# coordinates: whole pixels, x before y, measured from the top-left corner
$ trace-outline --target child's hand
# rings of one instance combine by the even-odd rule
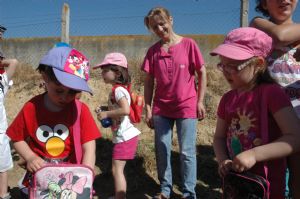
[[[97,118],[99,121],[103,119],[109,117],[107,115],[107,111],[104,111],[97,113]]]
[[[97,106],[99,107],[96,107],[94,111],[95,111],[96,115],[97,114],[101,112],[101,106]]]
[[[27,160],[27,170],[34,173],[35,172],[44,165],[45,161],[40,157],[36,155],[34,155],[28,159]]]
[[[248,170],[253,167],[256,163],[256,158],[254,150],[250,149],[250,150],[245,151],[239,154],[234,158],[232,166],[232,169],[237,172],[242,172]]]
[[[219,166],[218,171],[220,176],[223,177],[231,170],[232,170],[232,160],[228,159],[227,159],[223,161],[219,164]]]

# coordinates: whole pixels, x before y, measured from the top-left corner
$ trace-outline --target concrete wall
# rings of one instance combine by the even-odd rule
[[[154,36],[139,35],[129,35],[125,36],[94,36],[70,37],[70,44],[75,48],[83,52],[90,60],[92,65],[93,65],[101,61],[106,53],[116,51],[124,53],[129,60],[142,60],[148,48],[158,40]],[[5,57],[16,57],[20,62],[29,64],[36,68],[40,59],[55,43],[59,42],[60,38],[19,38],[15,39],[4,39],[1,44]],[[224,37],[223,35],[183,35],[185,36],[193,38],[197,43],[201,51],[208,66],[216,63],[217,59],[209,56],[209,52],[215,47],[223,41]]]

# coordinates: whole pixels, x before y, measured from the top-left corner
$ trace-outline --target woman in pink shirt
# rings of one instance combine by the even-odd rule
[[[148,29],[161,39],[149,48],[142,65],[142,69],[146,74],[144,85],[144,91],[146,114],[146,122],[149,127],[155,129],[155,139],[156,157],[158,177],[160,182],[160,193],[153,198],[160,199],[170,198],[172,190],[172,171],[170,159],[171,159],[172,130],[175,123],[176,123],[179,146],[180,150],[182,189],[183,198],[196,199],[195,187],[196,185],[196,134],[197,118],[202,119],[206,116],[203,101],[206,88],[206,72],[202,55],[195,41],[189,38],[185,38],[176,34],[173,30],[173,19],[168,10],[162,7],[158,7],[150,10],[144,21]],[[197,87],[195,81],[195,75],[197,72],[198,82]]]

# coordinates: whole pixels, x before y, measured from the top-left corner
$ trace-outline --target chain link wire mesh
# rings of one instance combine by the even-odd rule
[[[5,38],[10,39],[9,42],[3,41],[1,45],[5,48],[5,53],[19,55],[15,57],[25,63],[36,65],[40,57],[57,42],[59,42],[61,33],[61,9],[56,9],[56,13],[38,13],[34,19],[28,19],[24,11],[24,17],[18,17],[10,19],[4,19],[7,23],[8,30],[5,34]],[[219,34],[223,35],[227,33],[231,30],[240,26],[240,16],[241,2],[236,0],[227,0],[235,3],[226,3],[222,0],[196,0],[194,4],[197,8],[191,9],[191,1],[187,1],[179,8],[177,4],[177,9],[172,9],[171,0],[169,7],[165,6],[170,10],[174,20],[174,29],[176,33],[187,35],[208,35]],[[143,23],[144,17],[148,11],[139,11],[143,6],[137,3],[133,12],[120,13],[120,8],[118,7],[100,12],[94,12],[88,11],[79,13],[78,8],[70,6],[70,44],[76,43],[72,37],[77,36],[89,36],[144,35],[152,34],[148,31]],[[19,51],[13,47],[14,39],[42,39],[37,47],[28,46],[28,51],[32,48],[39,49],[37,53],[32,53],[32,55],[22,55],[22,53],[15,53]],[[249,21],[255,16],[260,14],[255,12],[256,0],[249,0],[249,13],[248,17]],[[90,52],[90,45],[80,44],[80,49],[84,52]],[[92,36],[90,41],[84,41],[87,43],[92,43]],[[16,46],[20,46],[20,43],[15,43]]]

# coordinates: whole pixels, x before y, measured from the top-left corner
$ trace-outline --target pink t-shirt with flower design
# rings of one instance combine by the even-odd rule
[[[225,120],[228,125],[227,132],[227,146],[228,154],[232,160],[237,155],[242,152],[260,145],[264,144],[266,137],[270,143],[274,140],[279,138],[282,134],[277,124],[272,115],[281,109],[291,105],[289,98],[284,92],[278,84],[263,84],[250,91],[238,93],[237,90],[232,90],[223,95],[219,104],[218,111],[217,113],[219,118]],[[285,183],[285,175],[286,163],[284,158],[267,162],[268,174],[268,179],[270,182],[270,198],[283,199],[284,197]],[[259,175],[265,176],[262,163],[257,163],[250,171]],[[262,125],[268,125],[268,135],[262,136]],[[266,106],[265,113],[262,112],[262,106]]]

